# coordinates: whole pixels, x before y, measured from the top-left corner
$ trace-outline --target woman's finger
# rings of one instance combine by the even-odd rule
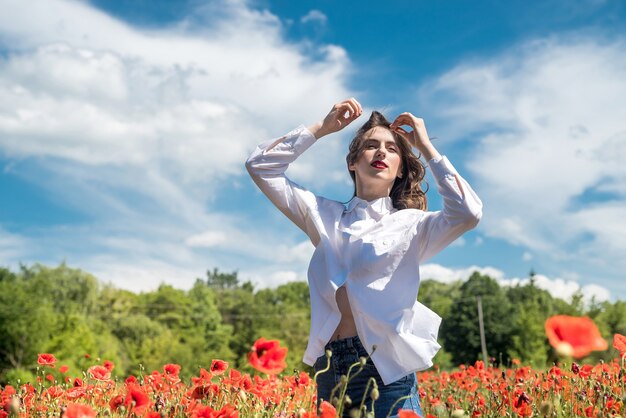
[[[350,118],[354,116],[354,115],[358,113],[357,108],[357,106],[350,100],[348,100],[344,103],[348,106],[349,110],[349,113],[348,118]]]
[[[349,99],[349,100],[353,105],[358,115],[362,114],[362,107],[358,101],[354,98]]]
[[[336,115],[335,116],[337,120],[341,120],[345,119],[345,114],[347,113],[351,113],[352,111],[350,104],[344,101],[345,102],[338,103],[335,107],[336,111]]]
[[[405,115],[400,115],[392,122],[391,127],[398,127],[403,125],[407,125],[411,126],[411,123],[409,123],[413,120],[409,117]]]

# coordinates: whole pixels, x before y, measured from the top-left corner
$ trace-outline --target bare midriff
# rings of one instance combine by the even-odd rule
[[[333,334],[331,341],[357,336],[356,326],[347,295],[345,287],[341,286],[336,292],[336,300],[341,316],[341,320]]]

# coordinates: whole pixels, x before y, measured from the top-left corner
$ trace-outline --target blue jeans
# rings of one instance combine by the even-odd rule
[[[374,403],[375,418],[397,417],[399,409],[411,410],[422,416],[417,385],[416,375],[412,373],[388,385],[384,385],[375,366],[369,357],[358,336],[345,339],[329,342],[325,348],[332,351],[329,370],[317,375],[317,392],[318,406],[324,400],[331,402],[330,397],[334,387],[338,385],[342,375],[348,375],[348,371],[351,365],[359,362],[359,357],[367,357],[367,361],[361,372],[357,373],[360,367],[358,365],[352,368],[346,393],[351,401],[351,405],[344,407],[343,417],[349,417],[349,411],[353,408],[358,409],[364,396],[367,412],[372,410],[372,400],[370,394],[373,386],[371,384],[365,393],[369,379],[374,378],[378,387],[379,397]],[[317,359],[314,365],[315,372],[325,369],[328,364],[328,358],[324,355]],[[341,395],[341,387],[332,395],[338,399]],[[398,399],[406,396],[407,398],[396,403]],[[395,404],[394,410],[390,413],[391,408]]]

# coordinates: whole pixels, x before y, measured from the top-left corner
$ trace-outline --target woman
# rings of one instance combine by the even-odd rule
[[[436,340],[441,317],[416,301],[419,287],[419,263],[431,257],[478,223],[482,213],[482,203],[466,181],[460,177],[448,160],[440,155],[430,141],[423,120],[404,112],[390,124],[379,112],[373,112],[369,120],[357,133],[350,146],[347,158],[348,168],[355,185],[355,195],[347,205],[317,196],[289,180],[284,173],[290,163],[321,137],[343,129],[362,114],[362,106],[353,98],[336,104],[322,121],[307,128],[301,126],[285,136],[258,146],[245,165],[256,184],[281,211],[307,234],[315,248],[308,271],[311,302],[311,325],[309,341],[303,361],[318,371],[329,369],[318,375],[318,402],[330,399],[333,389],[361,357],[367,358],[362,370],[355,375],[359,367],[353,368],[347,388],[348,404],[342,407],[346,416],[364,400],[368,411],[373,407],[376,417],[386,417],[393,406],[392,417],[400,409],[411,409],[421,415],[415,372],[430,367],[434,356],[440,347]],[[429,164],[444,202],[443,211],[427,212],[426,197],[420,186],[426,169],[411,150],[416,148]],[[371,376],[376,380],[377,394],[368,383]],[[326,350],[333,352],[329,359],[325,354]]]

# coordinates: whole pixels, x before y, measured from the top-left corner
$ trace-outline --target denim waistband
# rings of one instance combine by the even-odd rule
[[[359,337],[355,335],[354,337],[350,337],[343,339],[331,341],[328,342],[325,347],[326,350],[330,350],[334,353],[339,353],[348,349],[353,348],[360,350],[366,351]]]

